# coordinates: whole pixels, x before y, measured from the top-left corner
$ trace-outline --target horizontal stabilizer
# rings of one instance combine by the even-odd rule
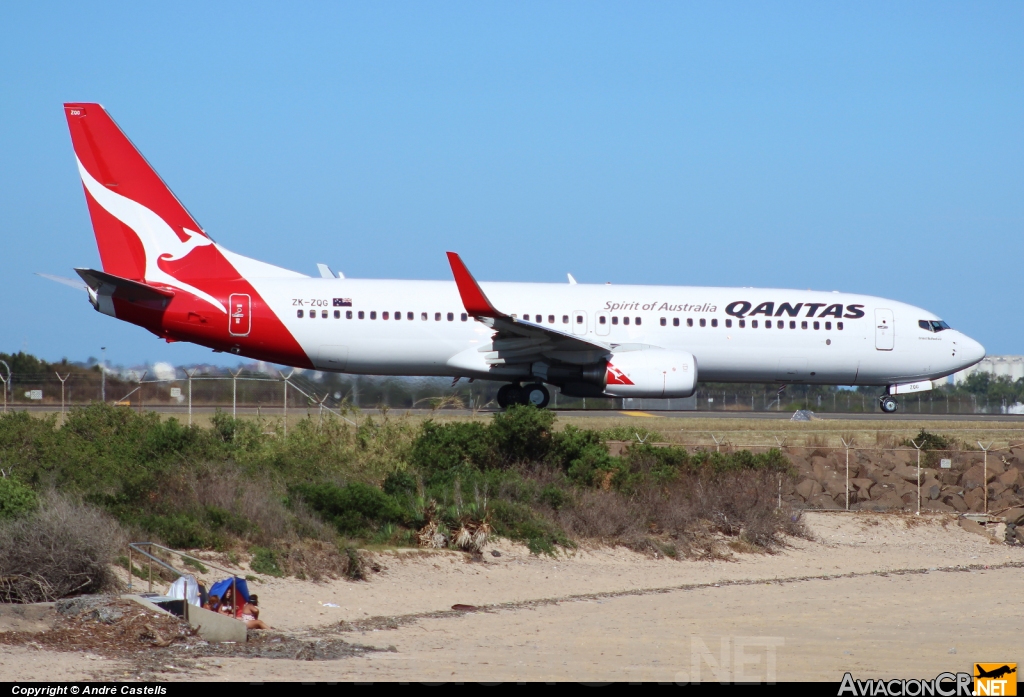
[[[174,292],[153,287],[146,284],[112,275],[104,272],[90,269],[74,269],[93,292],[99,293],[103,286],[112,287],[112,296],[131,302],[144,301],[166,301],[174,297]]]

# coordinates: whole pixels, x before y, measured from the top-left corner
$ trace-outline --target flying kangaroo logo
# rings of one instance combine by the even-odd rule
[[[105,210],[134,232],[143,247],[145,256],[144,281],[161,284],[188,292],[206,301],[227,315],[227,308],[213,296],[195,287],[182,282],[159,267],[158,260],[177,261],[187,256],[196,248],[215,244],[212,240],[199,232],[183,229],[189,240],[183,242],[165,220],[144,205],[110,190],[92,177],[80,161],[76,158],[83,184],[93,199]]]
[[[607,367],[607,384],[612,385],[634,385],[634,382],[629,379],[623,372],[609,363]]]

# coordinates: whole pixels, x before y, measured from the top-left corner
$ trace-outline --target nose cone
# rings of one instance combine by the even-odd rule
[[[958,344],[959,348],[958,357],[962,362],[964,368],[968,367],[977,363],[985,357],[986,352],[983,346],[978,342],[971,338],[961,334]]]

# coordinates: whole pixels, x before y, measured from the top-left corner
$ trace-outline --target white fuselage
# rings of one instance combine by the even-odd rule
[[[982,360],[985,351],[979,343],[953,329],[934,331],[919,326],[919,321],[938,321],[934,313],[900,302],[856,294],[777,289],[506,283],[479,284],[497,309],[564,332],[625,348],[637,345],[690,352],[697,360],[700,381],[806,383],[844,385],[887,385],[940,378]],[[319,370],[361,374],[452,376],[503,379],[492,371],[465,358],[490,342],[492,330],[467,316],[455,283],[438,281],[249,278]]]

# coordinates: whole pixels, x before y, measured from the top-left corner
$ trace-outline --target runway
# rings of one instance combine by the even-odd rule
[[[792,411],[718,411],[696,410],[688,411],[551,409],[560,418],[659,418],[686,419],[736,419],[770,421],[790,421],[794,415]],[[987,422],[1024,423],[1024,414],[946,414],[903,412],[884,414],[880,412],[813,412],[815,420],[859,421],[883,421]],[[449,417],[454,416],[490,415],[501,411],[496,409],[482,409],[474,411],[466,409],[445,409],[439,410],[393,407],[386,410],[392,414],[407,414],[423,417],[433,415]],[[283,410],[277,404],[259,407],[239,406],[236,413],[240,417],[253,417],[260,415],[266,418],[280,418]],[[188,415],[187,405],[156,404],[144,406],[143,410],[180,417]],[[57,413],[61,407],[52,405],[20,405],[7,405],[10,410],[24,410],[34,413]],[[211,415],[219,411],[230,414],[233,410],[230,404],[213,406],[192,406],[192,415]],[[289,419],[317,413],[317,409],[312,407],[289,405]],[[382,414],[384,410],[375,407],[358,410],[360,414],[371,415]],[[134,406],[124,408],[139,409]]]

